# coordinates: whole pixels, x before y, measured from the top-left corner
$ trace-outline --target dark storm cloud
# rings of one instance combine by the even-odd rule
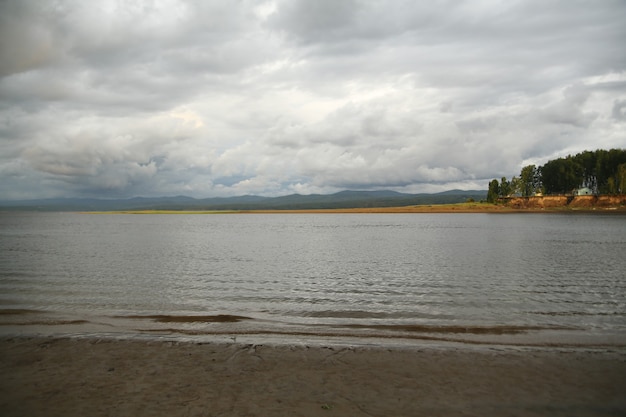
[[[113,196],[187,194],[192,196],[329,192],[345,188],[392,188],[402,191],[432,191],[450,188],[485,188],[489,179],[518,174],[521,166],[587,149],[625,147],[624,110],[626,101],[625,4],[620,1],[443,1],[431,2],[359,0],[221,1],[70,1],[46,2],[13,0],[0,2],[0,194],[4,199],[62,195],[109,195]]]

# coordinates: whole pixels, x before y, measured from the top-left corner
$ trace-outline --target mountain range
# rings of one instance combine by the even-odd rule
[[[378,191],[343,191],[332,194],[316,194],[306,195],[294,194],[276,197],[268,197],[249,195],[230,197],[218,197],[198,199],[185,196],[159,197],[137,197],[125,199],[69,198],[36,199],[30,200],[0,201],[0,210],[59,211],[108,211],[131,210],[277,210],[388,207],[433,204],[450,204],[464,202],[470,199],[477,201],[486,199],[487,190],[453,190],[431,194],[409,194],[386,190]]]

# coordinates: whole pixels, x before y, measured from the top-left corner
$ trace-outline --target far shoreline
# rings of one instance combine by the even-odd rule
[[[592,207],[572,207],[564,206],[544,208],[537,207],[529,208],[515,208],[502,204],[480,203],[459,203],[455,204],[442,204],[382,207],[338,208],[296,209],[261,209],[239,210],[131,210],[105,211],[80,211],[84,214],[391,214],[395,213],[404,214],[456,214],[527,213],[573,213],[626,214],[626,206]]]

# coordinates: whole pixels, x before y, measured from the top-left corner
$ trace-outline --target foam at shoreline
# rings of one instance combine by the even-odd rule
[[[457,344],[472,346],[511,346],[613,348],[619,349],[626,348],[626,334],[592,331],[588,329],[558,326],[500,325],[451,325],[410,323],[392,324],[376,321],[366,323],[345,321],[338,323],[294,323],[257,319],[250,317],[226,314],[210,315],[141,315],[76,317],[31,310],[3,310],[0,315],[0,335],[11,336],[61,335],[82,337],[153,338],[157,340],[166,337],[172,340],[217,341],[234,339],[245,340],[255,343],[263,343],[269,340],[276,344],[287,344],[303,340],[342,344],[366,344],[374,346],[415,346],[421,343]]]

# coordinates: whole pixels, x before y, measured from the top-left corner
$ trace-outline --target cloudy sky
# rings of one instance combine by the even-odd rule
[[[490,179],[517,175],[523,166],[586,150],[626,148],[626,2],[622,0],[478,0],[474,1],[336,0],[85,1],[1,0],[0,5],[0,199],[85,196],[116,197],[169,195],[212,196],[330,193],[341,190],[390,189],[405,192],[434,192],[449,189],[486,189]]]

